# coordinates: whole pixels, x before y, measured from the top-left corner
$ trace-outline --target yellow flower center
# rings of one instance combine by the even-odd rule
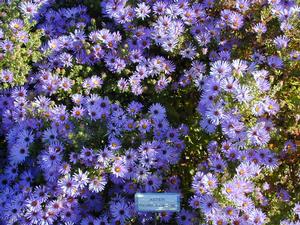
[[[120,167],[116,167],[115,169],[115,173],[116,171],[117,173],[121,171],[121,168]]]

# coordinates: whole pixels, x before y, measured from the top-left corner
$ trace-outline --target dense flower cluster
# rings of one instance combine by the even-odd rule
[[[266,70],[258,70],[247,61],[239,60],[233,60],[232,62],[224,61],[217,61],[211,64],[210,75],[203,79],[203,93],[199,103],[198,110],[202,117],[200,125],[206,132],[211,133],[217,132],[217,126],[221,127],[221,132],[225,137],[221,143],[214,141],[210,142],[208,146],[208,151],[209,155],[206,162],[202,165],[195,177],[192,185],[194,190],[195,194],[190,201],[190,206],[196,209],[200,208],[205,214],[208,220],[215,224],[241,224],[245,223],[254,224],[264,224],[266,221],[266,215],[259,209],[255,208],[255,205],[251,197],[254,197],[263,206],[267,205],[268,201],[262,193],[260,188],[255,186],[252,179],[259,175],[261,171],[275,169],[278,165],[278,158],[267,146],[271,136],[275,129],[271,119],[279,109],[278,104],[272,99],[266,95],[269,85],[265,78],[268,73]],[[221,175],[228,173],[227,164],[241,162],[235,170],[235,175],[227,180]],[[214,192],[218,187],[221,193],[230,203],[219,202],[213,197]],[[249,123],[243,120],[243,118],[241,109],[250,111],[254,120]],[[266,183],[263,191],[266,191],[268,184]]]
[[[60,224],[68,225],[143,224],[153,224],[154,218],[165,224],[274,224],[272,219],[275,213],[270,205],[273,197],[284,203],[290,202],[291,215],[281,218],[281,224],[297,224],[300,216],[299,196],[293,196],[284,188],[264,180],[266,176],[279,169],[286,157],[297,153],[296,145],[291,141],[286,141],[284,145],[274,148],[271,143],[280,133],[276,121],[280,108],[280,100],[276,98],[282,75],[299,66],[300,50],[293,32],[299,27],[300,8],[294,1],[277,0],[191,1],[187,0],[145,1],[108,0],[94,1],[93,8],[83,0],[81,5],[67,1],[43,0],[23,1],[13,0],[4,3],[0,1],[1,16],[0,31],[0,109],[1,143],[4,147],[0,178],[0,220],[5,224],[45,225]],[[156,219],[150,214],[135,211],[133,195],[137,192],[177,192],[182,194],[181,211],[177,213],[161,212]],[[212,137],[199,156],[202,160],[188,181],[189,191],[183,189],[180,167],[188,150],[189,136],[196,135],[196,128]],[[184,98],[181,92],[197,96],[197,100],[185,98],[194,110],[183,120],[192,124],[199,118],[195,129],[186,125],[177,118],[172,120],[172,110],[160,103],[160,96],[169,96],[175,109],[177,104],[171,97]],[[193,143],[196,147],[202,143]]]
[[[179,191],[179,181],[177,177],[169,173],[170,166],[177,163],[184,148],[184,143],[180,137],[187,135],[188,129],[183,125],[176,129],[171,126],[166,118],[166,109],[159,104],[153,104],[146,114],[142,113],[143,104],[136,102],[132,102],[124,109],[117,104],[111,103],[107,97],[103,98],[95,94],[87,96],[73,95],[74,107],[69,110],[63,104],[57,105],[47,97],[39,96],[30,101],[25,89],[16,88],[12,92],[12,96],[2,95],[1,102],[5,106],[2,110],[3,120],[2,129],[5,133],[8,146],[8,164],[1,178],[2,189],[1,208],[2,216],[10,225],[17,221],[23,224],[50,224],[59,219],[68,224],[72,222],[76,224],[82,220],[83,224],[91,222],[96,225],[103,221],[107,224],[124,224],[126,219],[136,216],[133,205],[133,194],[138,191],[143,192],[154,192],[159,190],[172,191]],[[97,219],[92,216],[94,212],[101,214]],[[110,206],[108,210],[104,210],[107,201]],[[105,191],[106,196],[97,194]],[[139,219],[143,220],[143,215],[139,215]],[[24,169],[18,169],[21,164]],[[36,183],[42,184],[32,187]],[[96,134],[94,139],[92,133]],[[80,219],[87,216],[84,220]],[[34,147],[35,143],[39,145]]]

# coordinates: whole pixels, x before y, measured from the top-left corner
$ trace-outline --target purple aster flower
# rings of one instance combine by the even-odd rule
[[[82,118],[85,114],[85,109],[81,106],[76,106],[72,109],[72,113],[71,113],[73,117],[78,118],[76,119]]]
[[[243,60],[237,59],[238,60],[233,60],[232,63],[233,71],[239,75],[243,75],[244,71],[245,73],[248,68],[247,62]]]
[[[132,102],[128,105],[127,112],[131,115],[133,116],[138,114],[140,112],[143,107],[143,105],[141,103],[134,101]]]
[[[24,1],[26,2],[21,2],[21,4],[19,6],[22,12],[27,16],[31,17],[37,13],[38,5],[34,3],[29,1]]]
[[[61,156],[54,148],[50,147],[49,146],[48,150],[43,151],[43,152],[40,157],[40,165],[43,169],[48,170],[55,170],[61,163]]]
[[[80,154],[80,159],[81,159],[86,162],[94,160],[93,159],[94,154],[93,150],[85,147],[83,147]]]
[[[230,64],[226,61],[217,61],[213,63],[211,69],[210,74],[216,77],[217,78],[222,78],[227,76],[231,74],[231,68]]]
[[[73,179],[72,178],[68,173],[67,175],[58,181],[58,186],[60,187],[64,194],[66,194],[68,196],[74,196],[78,195],[78,186],[77,182]]]
[[[147,176],[147,177],[144,181],[145,187],[145,191],[148,192],[156,192],[160,187],[162,183],[162,182],[161,178],[158,177],[154,175],[149,175],[151,176]]]
[[[16,19],[12,20],[9,24],[10,28],[14,31],[22,30],[24,26],[24,21],[20,19]]]
[[[187,58],[193,60],[196,55],[196,48],[190,43],[188,43],[185,48],[181,50],[180,55],[181,53],[182,57]]]
[[[210,93],[211,95],[216,96],[220,93],[221,89],[220,86],[220,82],[216,79],[212,78],[208,78],[205,82],[204,87],[205,88],[203,88],[206,93]]]
[[[83,218],[80,224],[81,225],[89,225],[93,224],[93,225],[98,223],[98,220],[92,216],[88,215],[90,216],[88,216],[85,218]]]
[[[6,54],[8,52],[12,53],[11,52],[13,51],[14,47],[13,43],[9,40],[5,40],[1,42],[0,41],[0,46]]]
[[[2,82],[6,82],[10,83],[13,82],[14,78],[13,75],[13,73],[8,70],[2,70],[1,74],[1,78]]]
[[[142,51],[139,49],[133,49],[130,53],[129,59],[134,63],[139,63],[145,60],[144,56],[142,55]]]
[[[277,56],[270,56],[267,58],[267,62],[269,66],[275,69],[279,69],[283,68],[283,61]]]
[[[186,225],[190,225],[192,224],[192,220],[193,214],[190,212],[184,209],[183,209],[177,214],[176,219],[177,223],[179,224]]]
[[[229,150],[225,152],[225,156],[229,159],[227,160],[234,161],[235,161],[239,159],[240,157],[240,151],[236,149],[229,149]]]
[[[229,25],[232,29],[237,30],[238,30],[243,27],[244,23],[244,19],[242,15],[236,12],[231,12],[231,14],[229,14]]]
[[[223,209],[224,213],[225,211],[225,216],[229,219],[234,219],[238,217],[239,213],[239,211],[233,207],[232,206],[228,206]]]
[[[86,80],[88,84],[88,86],[90,89],[99,88],[102,86],[103,82],[103,80],[99,77],[95,75],[92,76],[92,77]]]
[[[206,130],[204,131],[210,134],[214,133],[216,129],[216,125],[213,124],[211,120],[203,118],[199,123],[202,129]]]
[[[70,90],[74,82],[70,78],[64,77],[63,77],[61,81],[59,86],[65,91],[66,91]]]
[[[282,201],[288,202],[290,200],[290,196],[289,194],[285,189],[281,188],[277,194],[277,197]]]
[[[143,119],[138,122],[139,131],[142,133],[146,133],[150,131],[152,127],[152,126],[149,120],[147,119]]]
[[[258,102],[254,104],[252,110],[253,114],[256,116],[262,116],[265,112],[264,108],[266,107],[264,106],[263,102]]]
[[[200,208],[200,204],[201,198],[198,196],[193,196],[191,199],[190,197],[189,204],[193,209],[198,209]]]
[[[248,131],[248,137],[252,144],[255,145],[261,146],[267,144],[270,139],[270,136],[268,132],[264,129],[263,130],[264,124],[265,123],[258,123]]]
[[[129,90],[129,83],[125,78],[121,78],[118,82],[118,83],[117,85],[119,89],[123,92],[125,92]]]
[[[29,154],[29,150],[27,146],[23,144],[19,143],[15,144],[14,144],[10,150],[10,162],[13,164],[17,164],[23,162]]]
[[[226,166],[227,166],[225,161],[218,157],[219,158],[215,158],[211,159],[211,164],[212,168],[210,168],[216,172],[221,173],[225,170]]]
[[[294,213],[299,216],[297,217],[300,217],[300,204],[298,203],[296,203],[293,209]]]
[[[225,116],[224,114],[224,110],[221,104],[216,103],[218,104],[210,105],[207,109],[206,114],[205,114],[208,119],[215,125],[219,125],[221,121],[222,121]]]
[[[238,81],[232,76],[227,76],[226,78],[221,80],[220,84],[222,89],[227,92],[231,93],[235,92],[234,91],[238,86]]]
[[[157,82],[155,86],[155,90],[159,92],[163,90],[167,87],[171,80],[170,81],[170,77],[161,76],[159,80]]]
[[[61,54],[60,54],[59,58],[61,61],[63,66],[66,67],[71,67],[72,65],[72,55],[68,53],[64,52]]]
[[[250,162],[243,162],[237,167],[236,171],[239,176],[245,179],[248,179],[257,176],[260,172],[261,169],[260,166],[254,163]]]
[[[288,44],[288,43],[290,39],[284,35],[283,35],[276,37],[274,40],[274,44],[276,45],[277,49],[280,49],[287,48]]]
[[[118,150],[122,147],[121,145],[121,141],[118,139],[114,137],[112,137],[109,141],[109,148],[114,151],[117,150]]]
[[[244,12],[248,10],[250,6],[250,5],[249,1],[245,0],[237,0],[236,3],[236,7],[240,12]]]
[[[17,32],[16,36],[19,42],[20,41],[22,43],[27,43],[29,39],[28,37],[29,37],[28,33],[25,31],[21,31]]]
[[[275,115],[279,110],[279,104],[274,100],[268,97],[267,96],[264,100],[264,110],[271,115]]]
[[[252,97],[250,88],[245,85],[239,85],[235,90],[234,92],[235,94],[236,99],[240,102],[248,103],[249,102],[253,99],[253,95]]]
[[[113,202],[110,204],[110,208],[109,208],[111,213],[113,217],[117,220],[123,221],[123,222],[131,216],[130,212],[130,208],[128,204],[123,201],[118,201],[120,202]]]
[[[124,177],[127,172],[127,167],[121,162],[116,161],[113,165],[112,168],[112,174],[113,174],[117,177]]]
[[[159,213],[159,217],[162,222],[167,223],[172,219],[173,212],[165,211]]]
[[[77,183],[79,188],[83,189],[89,182],[89,176],[88,178],[89,173],[87,171],[83,172],[82,172],[81,168],[80,170],[79,168],[77,173],[73,175],[73,180]]]
[[[262,23],[260,23],[256,24],[253,28],[254,32],[255,32],[261,35],[262,34],[266,32],[267,30],[267,29],[266,25]]]
[[[254,61],[255,62],[258,64],[261,64],[265,62],[266,61],[266,57],[258,52],[255,52],[251,57]]]
[[[257,209],[253,209],[250,213],[250,221],[254,224],[261,225],[266,223],[266,218],[267,218],[266,216],[261,210]]]
[[[149,17],[150,11],[151,13],[150,7],[143,2],[142,3],[138,3],[136,8],[135,9],[136,14],[137,18],[141,18],[143,20],[147,17]]]
[[[228,220],[225,215],[212,215],[210,218],[211,222],[213,223],[211,224],[222,225],[226,225],[228,224]],[[239,224],[241,223],[237,223],[235,224]]]
[[[201,182],[202,183],[204,188],[208,191],[213,191],[216,187],[217,189],[218,184],[218,180],[217,179],[213,174],[209,173],[207,174],[206,174],[202,177]]]
[[[200,207],[201,211],[207,215],[209,214],[213,214],[218,210],[219,206],[215,199],[214,200],[213,196],[209,195],[203,195],[205,196],[201,197]]]
[[[297,150],[297,146],[296,143],[291,140],[289,140],[285,142],[284,147],[284,151],[288,151],[286,152],[291,153]]]
[[[164,119],[166,116],[166,110],[161,104],[157,103],[152,105],[151,105],[149,109],[149,112],[154,119],[159,119],[157,120]]]
[[[290,55],[290,59],[293,61],[299,61],[300,59],[300,52],[295,50],[294,50],[292,51],[291,51]]]
[[[165,12],[166,11],[167,3],[162,1],[158,1],[154,3],[153,6],[153,12],[158,15],[163,15]]]
[[[256,82],[257,85],[260,90],[260,91],[264,92],[269,91],[271,86],[268,80],[264,79],[257,79]]]
[[[227,50],[223,51],[222,51],[217,54],[219,55],[218,60],[228,61],[226,60],[229,60],[231,57],[231,51]]]
[[[102,174],[90,179],[89,182],[89,187],[88,187],[90,191],[97,193],[102,192],[104,190],[105,186],[107,183],[107,178],[105,174]]]

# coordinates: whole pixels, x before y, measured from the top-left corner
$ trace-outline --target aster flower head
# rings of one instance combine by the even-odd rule
[[[205,80],[204,89],[205,92],[211,94],[212,96],[216,96],[220,93],[221,89],[220,87],[220,83],[218,79],[208,78],[209,79]]]
[[[103,175],[100,175],[96,177],[90,179],[89,182],[89,187],[88,187],[90,191],[97,193],[102,192],[104,189],[108,181],[107,180],[107,176],[105,174],[101,174]]]
[[[68,173],[67,175],[58,181],[58,184],[61,189],[65,195],[66,194],[68,196],[76,196],[78,193],[78,186],[77,182],[73,179],[72,178]]]
[[[24,1],[26,2],[21,2],[21,4],[19,6],[21,10],[26,16],[30,17],[34,16],[37,12],[38,6],[37,4],[29,1]]]
[[[141,133],[146,133],[150,131],[152,127],[152,126],[149,120],[147,119],[143,119],[139,121],[139,125],[138,126]]]
[[[130,208],[128,204],[123,201],[118,201],[120,202],[112,202],[110,205],[110,211],[115,220],[120,220],[122,222],[123,222],[130,217]]]
[[[243,178],[246,179],[248,179],[254,177],[259,174],[260,170],[261,170],[260,166],[256,164],[251,162],[252,163],[246,162],[242,162],[237,168],[236,170],[238,175]]]
[[[75,106],[72,110],[72,111],[71,115],[76,118],[78,119],[83,117],[85,114],[85,109],[81,106]]]
[[[176,219],[177,223],[180,224],[188,224],[186,225],[192,224],[193,214],[193,213],[187,210],[183,209],[177,214]]]
[[[118,161],[114,163],[112,167],[112,174],[113,174],[117,177],[124,177],[127,172],[127,168],[122,162],[118,162]]]
[[[0,43],[0,47],[6,54],[7,52],[11,53],[13,52],[14,46],[13,42],[12,42],[9,40],[3,40],[5,41],[1,41]]]
[[[231,14],[229,14],[229,25],[232,29],[237,30],[241,29],[243,27],[244,23],[244,19],[242,15],[236,12],[231,12]]]
[[[136,8],[135,10],[136,14],[137,17],[142,19],[143,20],[147,17],[149,17],[149,14],[151,11],[150,7],[143,2],[141,3],[139,3]]]
[[[300,52],[295,50],[292,50],[290,54],[290,59],[293,61],[299,61],[300,59]]]
[[[215,125],[219,125],[222,120],[224,117],[224,111],[223,107],[219,104],[214,104],[216,105],[212,105],[208,107],[206,114],[207,118],[211,121],[211,123]]]
[[[262,122],[257,124],[248,131],[248,135],[249,139],[252,143],[252,144],[261,146],[266,144],[270,139],[270,136],[268,132],[264,129],[263,130],[264,123]]]
[[[1,81],[4,82],[12,83],[14,79],[13,73],[11,71],[7,70],[2,70],[1,73]]]
[[[230,64],[226,61],[217,61],[213,63],[211,69],[210,74],[216,77],[217,78],[222,78],[227,76],[231,74],[231,68]]]
[[[27,43],[29,40],[29,36],[27,32],[25,31],[20,31],[18,32],[17,32],[16,36],[18,41],[20,41],[22,43]]]
[[[253,28],[254,32],[258,33],[256,34],[261,34],[266,33],[267,29],[266,25],[262,23],[260,23],[256,24]]]
[[[145,185],[145,191],[148,192],[156,192],[158,190],[162,183],[161,178],[158,177],[154,175],[150,175],[152,176],[148,176],[144,181]]]
[[[10,151],[10,160],[12,164],[17,164],[23,162],[29,154],[29,149],[26,145],[19,143],[13,145]]]
[[[269,66],[275,69],[282,69],[284,65],[282,59],[277,56],[270,56],[267,58],[267,62]]]
[[[236,7],[240,12],[244,12],[248,10],[250,5],[249,1],[245,0],[239,0],[237,1],[236,2]]]
[[[253,209],[250,213],[250,220],[253,224],[257,224],[260,225],[265,224],[266,220],[266,216],[262,211],[257,209]]]
[[[161,104],[157,103],[152,105],[151,106],[149,109],[149,111],[151,115],[154,119],[164,119],[166,116],[166,110]]]
[[[83,188],[89,183],[89,176],[88,178],[89,173],[86,171],[87,172],[82,172],[82,170],[80,169],[78,169],[78,173],[74,174],[73,177],[74,181],[78,184],[78,187],[82,189]]]
[[[293,209],[294,213],[299,216],[297,217],[300,217],[300,204],[298,203],[296,203]]]
[[[134,101],[132,102],[128,105],[127,112],[131,115],[135,115],[139,113],[143,107],[143,105],[141,103]]]
[[[22,30],[22,29],[24,26],[24,21],[20,19],[13,19],[9,24],[10,28],[14,31]]]
[[[274,39],[274,44],[276,45],[277,49],[282,49],[287,48],[289,40],[289,38],[284,35],[280,36],[279,36]]]
[[[277,102],[274,100],[268,97],[266,99],[265,97],[264,104],[264,110],[271,115],[275,115],[279,110],[279,106]]]
[[[208,195],[203,195],[205,196],[201,197],[200,207],[201,211],[207,215],[212,214],[216,212],[218,210],[219,206],[217,202],[213,197],[214,196]]]

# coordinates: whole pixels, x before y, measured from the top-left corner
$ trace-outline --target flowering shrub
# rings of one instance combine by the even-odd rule
[[[65,1],[45,0],[23,1],[13,0],[0,3],[0,59],[1,86],[0,99],[1,129],[0,220],[4,224],[65,224],[99,225],[112,224],[153,224],[155,218],[162,224],[298,224],[300,219],[299,186],[297,182],[300,178],[299,153],[293,140],[298,130],[300,45],[299,36],[300,20],[300,8],[295,1],[276,0],[196,1],[131,1],[121,0]],[[181,211],[177,213],[163,212],[154,217],[151,213],[136,212],[134,205],[135,192],[179,192],[182,197]]]

